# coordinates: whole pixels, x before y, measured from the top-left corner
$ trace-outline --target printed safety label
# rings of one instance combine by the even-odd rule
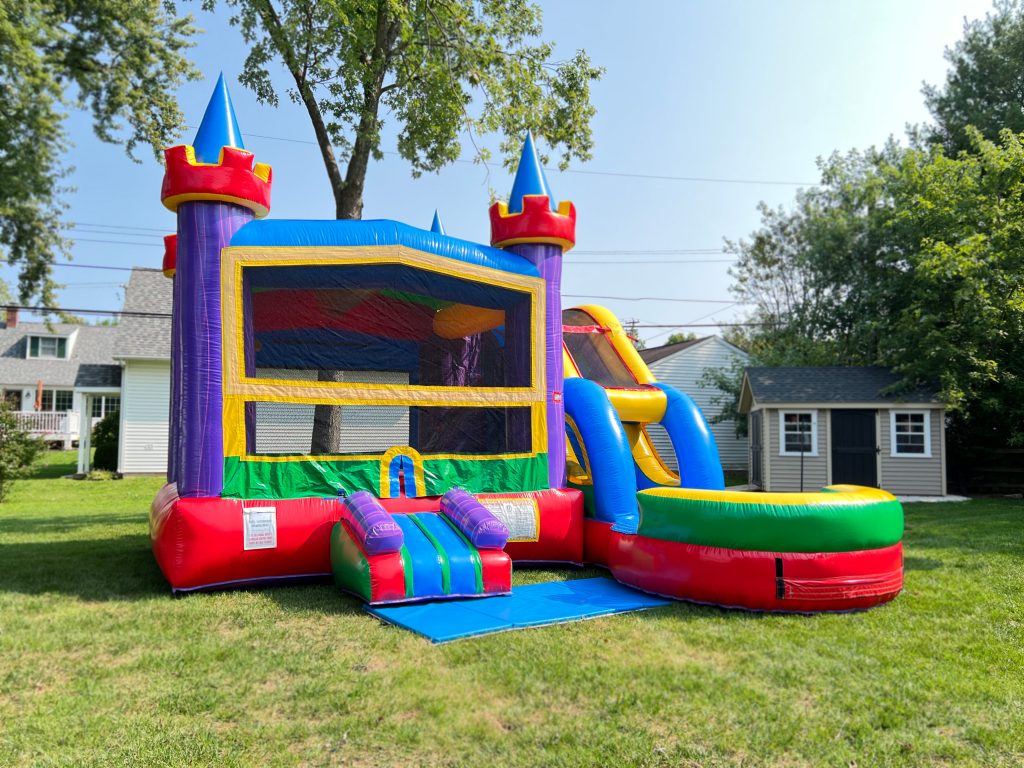
[[[243,508],[244,538],[244,550],[272,549],[277,547],[276,508],[272,506]]]

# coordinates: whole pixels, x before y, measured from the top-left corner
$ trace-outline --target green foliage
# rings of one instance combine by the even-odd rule
[[[696,340],[698,338],[696,334],[692,332],[678,332],[670,334],[665,343],[667,345]]]
[[[111,411],[93,427],[92,442],[95,449],[92,465],[96,470],[104,470],[112,472],[117,470],[120,418],[119,411]]]
[[[277,106],[280,95],[274,83],[272,65],[280,61],[291,75],[292,85],[284,92],[292,102],[303,105],[310,119],[335,200],[337,218],[360,218],[368,160],[381,158],[381,135],[386,115],[397,124],[399,154],[410,163],[414,175],[437,171],[462,155],[462,134],[469,135],[477,161],[487,160],[488,151],[476,145],[474,136],[498,131],[503,135],[500,147],[508,164],[520,147],[527,128],[559,151],[562,168],[573,158],[588,159],[592,150],[590,84],[602,75],[582,50],[567,60],[553,60],[554,45],[537,39],[542,31],[540,9],[525,0],[445,0],[340,0],[328,4],[310,0],[224,0],[250,49],[240,79],[264,103]],[[204,0],[203,8],[214,11],[217,0]],[[347,160],[344,170],[339,164],[339,155]]]
[[[5,400],[0,400],[0,503],[6,499],[15,481],[27,475],[45,448],[44,442],[31,436],[19,428],[16,417]]]
[[[7,262],[20,268],[18,294],[23,304],[37,297],[44,305],[55,302],[51,266],[58,256],[68,257],[70,244],[63,221],[63,181],[70,169],[62,159],[71,146],[65,127],[67,109],[86,109],[92,114],[95,134],[103,141],[124,142],[130,155],[140,143],[157,150],[172,141],[183,123],[174,94],[181,81],[198,76],[183,54],[194,31],[190,17],[176,17],[158,0],[84,0],[72,3],[49,0],[0,0],[0,176],[0,247]]]
[[[956,417],[955,430],[982,439],[1024,444],[1024,284],[1024,136],[1004,131],[999,145],[986,140],[971,128],[972,151],[951,159],[940,150],[903,149],[891,142],[882,149],[834,156],[822,163],[822,187],[799,193],[792,211],[762,209],[762,226],[749,240],[729,245],[739,259],[733,273],[737,297],[756,306],[750,318],[760,325],[742,340],[758,365],[877,364],[892,366],[903,375],[905,387],[934,382]]]
[[[716,390],[710,399],[711,405],[721,410],[708,421],[713,424],[733,421],[737,438],[746,437],[748,433],[747,415],[739,411],[739,404],[744,372],[749,363],[737,357],[732,359],[728,368],[705,368],[698,384],[701,388]]]
[[[973,144],[967,130],[968,125],[977,128],[985,138],[996,141],[1004,127],[1016,132],[1024,131],[1024,16],[1021,3],[1016,0],[997,0],[993,11],[981,20],[965,22],[963,38],[945,53],[950,67],[943,86],[925,85],[923,91],[927,105],[936,123],[919,130],[926,141],[943,144],[949,156],[955,156],[959,151],[972,149]]]

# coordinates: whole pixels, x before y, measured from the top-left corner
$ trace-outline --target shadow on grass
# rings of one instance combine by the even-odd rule
[[[77,470],[77,461],[72,460],[67,462],[62,461],[53,463],[41,463],[37,465],[26,479],[38,480],[45,479],[58,479],[70,474],[74,474]]]
[[[26,518],[22,517],[10,517],[0,518],[0,531],[6,534],[52,534],[56,532],[69,534],[73,534],[77,529],[139,521],[140,513],[124,512],[86,515],[67,515]],[[4,552],[8,550],[8,545],[4,545]]]
[[[137,601],[158,598],[172,599],[172,593],[155,560],[148,535],[140,534],[97,539],[53,539],[41,542],[3,544],[3,563],[0,569],[0,591],[28,595],[63,594],[87,601]],[[265,594],[285,611],[296,614],[352,615],[362,612],[360,601],[339,591],[327,577],[304,581],[288,581],[269,586],[244,586],[237,589],[216,591],[245,591]],[[110,521],[110,516],[95,515],[68,519],[56,518],[43,522],[31,520],[18,521],[31,531],[63,529],[70,520],[79,525]],[[181,599],[202,599],[212,592],[182,593]]]
[[[61,593],[87,600],[139,600],[170,593],[150,550],[149,539],[147,535],[125,535],[101,539],[54,539],[43,542],[12,543],[3,545],[3,565],[0,569],[0,591],[27,594]]]

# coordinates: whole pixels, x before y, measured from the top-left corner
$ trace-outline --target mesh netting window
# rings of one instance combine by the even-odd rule
[[[410,446],[424,454],[502,454],[531,452],[530,407],[486,407],[344,405],[335,407],[340,413],[340,436],[336,444],[323,453],[341,455],[382,453],[394,446]],[[316,405],[270,402],[251,403],[253,427],[249,437],[248,453],[258,455],[307,455],[311,453]]]
[[[360,372],[393,374],[406,383],[421,386],[494,387],[531,387],[531,294],[399,264],[368,265],[312,265],[247,268],[244,272],[244,298],[246,314],[246,370],[251,377],[260,369],[274,369],[286,380],[309,381],[311,372],[322,381],[359,381],[352,376]]]
[[[587,313],[577,309],[566,309],[562,314],[564,343],[576,364],[582,377],[593,380],[605,387],[637,387],[638,383],[609,340],[608,335],[594,328],[598,323]],[[581,330],[593,327],[593,330]]]

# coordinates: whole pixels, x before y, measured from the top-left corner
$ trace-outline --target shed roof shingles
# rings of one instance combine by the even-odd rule
[[[901,382],[901,376],[887,368],[875,366],[857,367],[828,366],[824,367],[749,367],[746,371],[752,395],[758,403],[939,403],[934,389],[927,387],[885,393],[884,390]]]

